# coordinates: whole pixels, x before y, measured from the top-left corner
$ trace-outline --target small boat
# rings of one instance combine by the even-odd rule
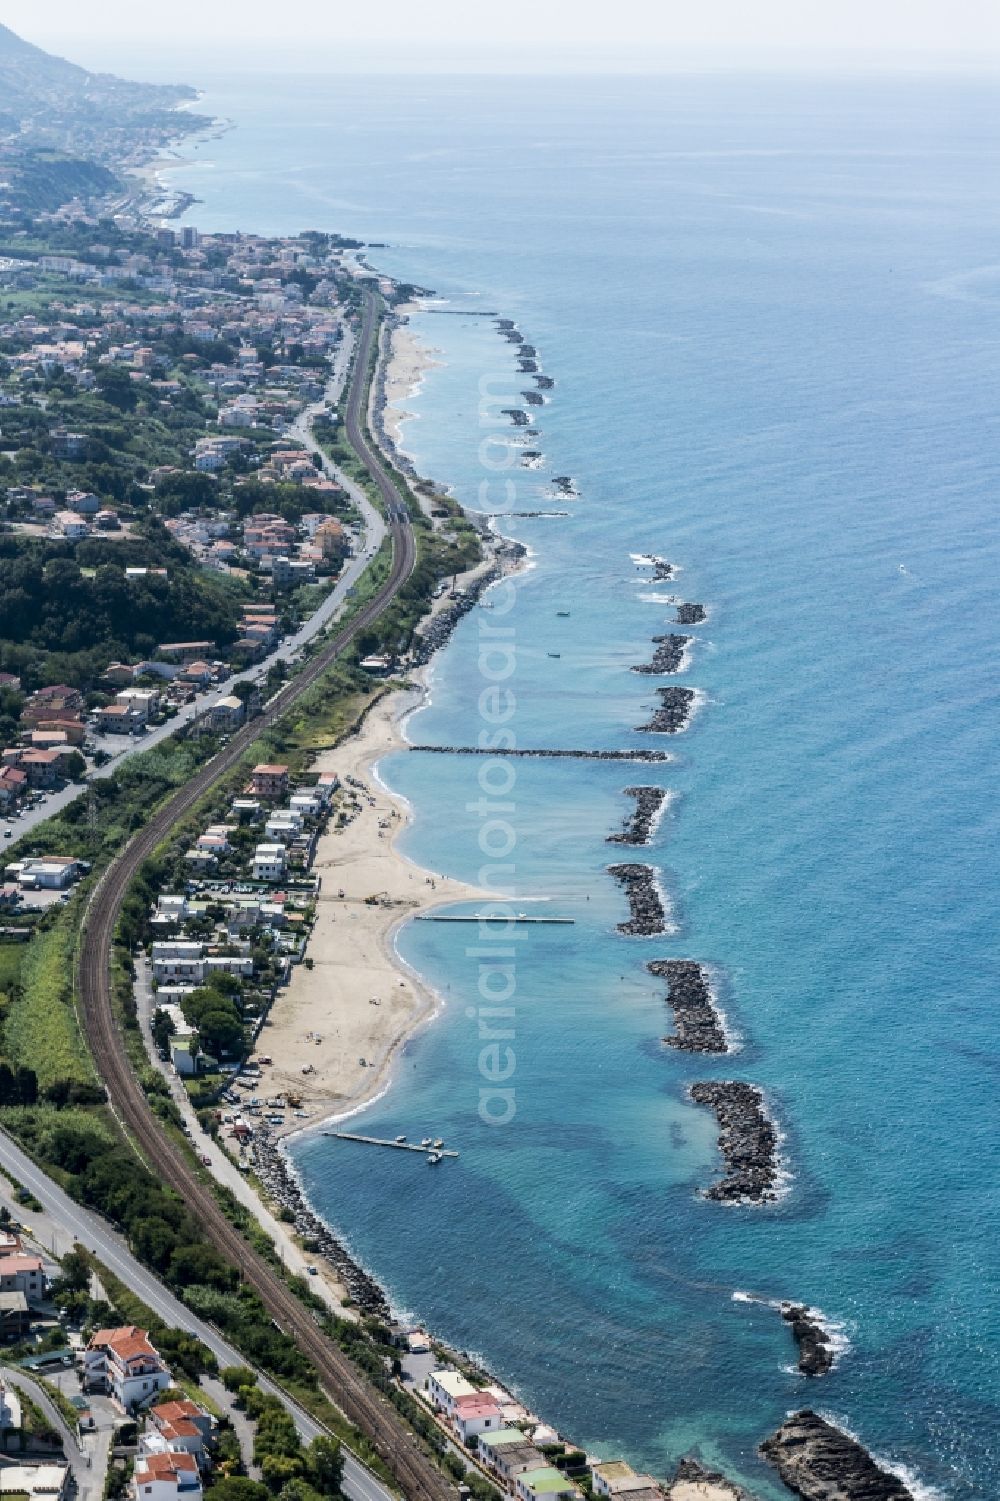
[[[421,1140],[420,1146],[427,1148],[432,1146],[432,1138],[426,1137]]]
[[[441,1153],[434,1151],[430,1151],[427,1157],[427,1161],[429,1165],[437,1165],[442,1159]]]
[[[433,1146],[436,1151],[441,1149],[444,1147],[444,1143],[443,1139],[437,1139],[433,1142]]]
[[[571,612],[567,610],[560,610],[556,612],[558,617],[563,618],[569,618]]]
[[[396,1144],[401,1145],[405,1145],[407,1140],[406,1135],[402,1134],[397,1136],[395,1139]]]
[[[561,658],[561,653],[551,651],[546,654],[551,658]]]

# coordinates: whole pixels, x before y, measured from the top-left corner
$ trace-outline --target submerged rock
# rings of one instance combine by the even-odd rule
[[[805,1501],[914,1501],[913,1493],[903,1482],[880,1466],[860,1443],[811,1410],[805,1409],[793,1415],[768,1439],[760,1445],[760,1452],[775,1467],[786,1486]]]

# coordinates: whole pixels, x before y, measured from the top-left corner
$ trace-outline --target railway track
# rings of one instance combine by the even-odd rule
[[[160,808],[107,868],[90,900],[82,924],[76,980],[82,1025],[98,1071],[118,1117],[158,1176],[181,1195],[203,1225],[206,1237],[258,1293],[272,1318],[314,1364],[325,1389],[347,1418],[365,1434],[410,1501],[454,1501],[455,1490],[424,1453],[389,1401],[373,1387],[361,1370],[320,1331],[312,1315],[226,1218],[213,1194],[187,1160],[164,1135],[134,1075],[112,1011],[110,972],[112,942],[123,900],[141,866],[177,823],[219,779],[229,772],[260,733],[291,708],[364,629],[378,618],[409,578],[416,560],[415,544],[405,504],[365,436],[363,421],[369,363],[378,333],[380,302],[366,289],[358,349],[348,399],[346,426],[349,441],[375,482],[384,501],[392,545],[392,568],[386,581],[352,621],[334,634],[313,660],[276,697],[262,715],[235,734],[223,750]]]

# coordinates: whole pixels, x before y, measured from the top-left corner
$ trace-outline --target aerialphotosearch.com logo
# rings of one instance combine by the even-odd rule
[[[514,579],[505,576],[489,592],[489,609],[478,611],[478,670],[482,685],[478,699],[478,749],[495,753],[477,759],[478,798],[466,804],[466,812],[478,819],[478,847],[484,861],[478,872],[478,885],[498,895],[481,910],[476,944],[466,949],[466,956],[477,961],[477,1005],[468,1007],[466,1015],[478,1026],[478,1117],[490,1126],[508,1125],[516,1115],[516,1003],[516,914],[508,899],[514,897],[516,833],[515,765],[503,752],[515,749],[516,739],[512,724],[516,711],[516,696],[510,683],[516,671],[516,632],[511,616],[518,600]],[[511,373],[480,380],[479,424],[486,431],[479,445],[479,462],[491,475],[506,474],[502,505],[490,494],[494,479],[484,479],[479,486],[479,507],[485,514],[508,508],[516,497],[516,486],[510,474],[521,454],[507,431],[509,409],[516,398]]]

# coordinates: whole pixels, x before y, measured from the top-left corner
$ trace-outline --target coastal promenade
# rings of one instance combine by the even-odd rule
[[[178,1192],[203,1225],[207,1238],[254,1287],[277,1326],[288,1333],[314,1364],[327,1391],[347,1417],[364,1432],[411,1501],[449,1501],[455,1490],[417,1445],[414,1437],[387,1401],[377,1393],[359,1369],[318,1328],[314,1318],[277,1273],[249,1245],[222,1212],[212,1192],[190,1160],[166,1138],[132,1070],[113,1011],[109,972],[113,939],[121,908],[133,878],[171,829],[238,761],[260,733],[295,705],[366,627],[376,621],[409,579],[417,557],[407,507],[362,431],[369,368],[381,317],[382,302],[367,288],[363,294],[362,323],[347,402],[346,427],[349,442],[367,469],[382,498],[392,545],[392,564],[389,577],[351,622],[335,632],[315,658],[277,695],[261,717],[234,735],[224,750],[158,811],[105,871],[87,906],[80,937],[77,989],[83,1027],[97,1067],[119,1120],[162,1180]]]

